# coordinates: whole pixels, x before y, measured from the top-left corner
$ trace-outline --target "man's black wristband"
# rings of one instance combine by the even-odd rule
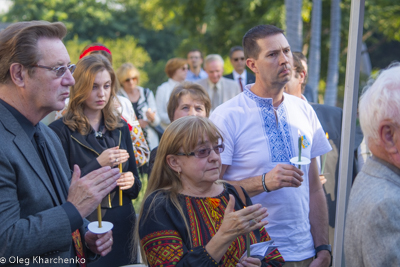
[[[332,258],[331,245],[327,244],[329,245],[321,245],[315,248],[315,256],[317,259],[317,255],[319,251],[326,250],[330,253],[331,257],[331,261],[329,266],[332,266]]]
[[[271,192],[266,186],[265,181],[265,177],[266,173],[265,172],[262,176],[262,182],[263,188],[265,192]]]

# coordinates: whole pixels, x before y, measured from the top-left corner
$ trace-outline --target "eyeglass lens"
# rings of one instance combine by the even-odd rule
[[[216,154],[219,154],[223,152],[224,150],[224,145],[222,144],[215,146],[211,149],[212,148],[206,148],[195,151],[194,153],[196,157],[201,158],[208,157],[210,154],[212,149],[213,150],[214,150]]]
[[[130,82],[132,80],[138,79],[135,77],[131,77],[133,78],[128,78],[124,81],[126,82]]]
[[[57,68],[56,69],[56,76],[59,77],[63,76],[67,70],[68,69],[70,70],[71,74],[73,74],[75,69],[76,69],[76,65],[74,64],[72,64],[68,66],[61,66]]]

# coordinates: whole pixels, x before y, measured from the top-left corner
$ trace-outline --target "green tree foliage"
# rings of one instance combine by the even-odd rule
[[[61,21],[65,23],[70,34],[66,38],[67,40],[72,38],[76,35],[81,39],[94,41],[100,36],[112,38],[118,37],[116,29],[117,25],[114,21],[112,14],[112,3],[108,1],[87,0],[83,1],[79,0],[14,0],[9,12],[2,17],[2,21],[13,22],[24,20],[44,20],[52,22],[57,21]]]
[[[101,43],[111,49],[113,60],[113,66],[115,70],[123,64],[123,63],[130,62],[136,66],[139,70],[140,74],[140,80],[141,84],[146,84],[148,81],[148,75],[143,69],[146,63],[150,62],[150,58],[148,54],[144,48],[138,46],[137,42],[135,38],[131,36],[126,36],[122,38],[111,39],[107,39],[99,37],[96,41]],[[81,53],[83,48],[92,42],[88,40],[81,41],[75,36],[72,40],[68,40],[65,44],[71,59],[71,62],[77,62]]]
[[[240,45],[243,37],[247,30],[256,25],[264,23],[269,23],[274,24],[281,28],[284,23],[284,7],[283,2],[269,0],[265,1],[257,0],[233,0],[229,1],[221,0],[201,0],[197,1],[181,0],[137,0],[140,7],[140,14],[145,26],[163,29],[172,25],[177,28],[177,34],[186,37],[176,52],[180,56],[186,55],[187,51],[194,47],[201,49],[205,54],[216,53],[226,56],[232,46]]]
[[[259,24],[272,24],[285,29],[285,10],[284,1],[262,0],[199,0],[193,1],[185,0],[31,0],[12,0],[14,4],[8,13],[0,19],[4,22],[12,22],[24,20],[41,19],[51,21],[62,21],[67,25],[69,32],[66,41],[74,39],[76,42],[84,44],[95,41],[101,37],[105,40],[113,40],[132,36],[136,39],[135,46],[145,48],[151,60],[144,64],[142,70],[148,74],[148,82],[143,85],[153,90],[166,79],[164,71],[165,62],[172,57],[185,57],[188,50],[195,48],[201,49],[205,54],[218,53],[226,58],[231,47],[235,45],[240,45],[245,32],[252,27]],[[389,42],[400,41],[400,6],[398,1],[388,0],[366,0],[365,9],[364,40],[368,47],[389,61],[395,60],[394,54],[380,51]],[[339,88],[339,102],[344,88],[350,8],[351,0],[342,0],[340,6],[342,14],[340,32]],[[320,85],[326,85],[330,40],[329,36],[330,26],[330,1],[322,0],[321,47],[321,70]],[[311,35],[311,20],[312,0],[303,0],[302,16],[303,20],[303,51],[307,56]],[[391,48],[399,50],[398,43],[391,43]],[[325,88],[320,86],[320,93],[324,92]],[[140,55],[133,54],[134,59]],[[114,54],[115,48],[111,47]],[[375,55],[371,54],[372,60]]]

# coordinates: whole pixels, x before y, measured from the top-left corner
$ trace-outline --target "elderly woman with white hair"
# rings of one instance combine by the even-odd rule
[[[361,97],[359,105],[359,112],[361,127],[373,156],[368,159],[357,176],[351,191],[347,213],[344,244],[345,250],[346,266],[399,266],[400,262],[400,139],[400,64],[396,62],[381,72],[373,84],[367,88]]]

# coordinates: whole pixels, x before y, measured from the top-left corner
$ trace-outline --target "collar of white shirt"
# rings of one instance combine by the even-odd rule
[[[236,81],[238,81],[240,76],[242,79],[242,81],[245,85],[247,81],[247,70],[245,69],[242,74],[238,74],[234,69],[232,73],[233,75],[233,79]]]

